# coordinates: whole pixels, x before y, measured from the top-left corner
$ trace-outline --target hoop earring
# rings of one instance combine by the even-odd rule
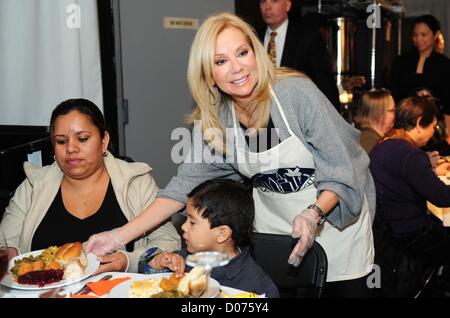
[[[107,157],[108,156],[108,152],[106,151],[103,152],[103,157]]]
[[[53,158],[55,162],[56,160],[56,156],[54,154]]]

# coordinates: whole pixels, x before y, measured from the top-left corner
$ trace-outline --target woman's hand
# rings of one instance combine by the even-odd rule
[[[439,152],[437,151],[429,151],[427,152],[426,152],[428,156],[433,169],[434,169],[438,166],[440,158]]]
[[[160,269],[167,268],[174,272],[177,278],[183,276],[185,267],[185,263],[184,258],[179,255],[179,254],[167,252],[163,252],[155,256],[149,263],[150,266],[156,269]]]
[[[450,163],[446,162],[445,162],[438,165],[435,170],[435,174],[438,176],[445,176],[449,171],[450,167]]]
[[[94,274],[95,275],[104,272],[124,272],[126,269],[128,265],[128,259],[126,255],[124,253],[120,252],[115,252],[115,253],[108,255],[103,256],[99,256],[98,258],[100,262],[100,266]]]
[[[299,266],[303,257],[307,251],[313,244],[315,239],[316,233],[317,228],[318,216],[316,212],[310,209],[305,209],[298,215],[294,219],[293,224],[293,228],[292,237],[299,239],[290,256],[289,255],[288,263],[294,266]]]
[[[96,234],[90,236],[87,242],[84,243],[84,249],[86,254],[90,253],[90,252],[98,256],[102,256],[113,253],[118,250],[124,250],[125,248],[124,244],[121,243],[118,237],[118,232],[120,228],[115,228],[115,229]]]

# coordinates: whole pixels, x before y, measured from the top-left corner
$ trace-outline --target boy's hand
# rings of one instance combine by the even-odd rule
[[[160,269],[167,268],[174,272],[177,278],[184,276],[185,264],[184,258],[179,255],[175,253],[166,252],[162,252],[162,253],[155,256],[149,263],[150,266],[156,269]]]

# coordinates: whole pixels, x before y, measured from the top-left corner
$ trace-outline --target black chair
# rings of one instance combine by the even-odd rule
[[[266,273],[270,276],[277,287],[279,288],[281,297],[320,297],[326,281],[327,271],[328,264],[326,254],[322,247],[318,242],[314,242],[313,246],[308,250],[299,267],[295,267],[288,264],[288,258],[297,241],[290,236],[286,235],[282,235],[258,233],[254,233],[253,238],[253,255],[256,261]]]
[[[393,237],[388,225],[385,220],[382,207],[378,204],[375,218],[372,226],[374,239],[375,255],[375,263],[380,267],[381,273],[381,286],[379,297],[392,298],[419,298],[428,287],[438,271],[439,265],[428,264],[427,260],[416,255],[412,255],[404,248],[399,245]]]

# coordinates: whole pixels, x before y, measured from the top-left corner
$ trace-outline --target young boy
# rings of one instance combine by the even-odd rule
[[[140,271],[153,273],[163,269],[169,269],[180,276],[184,273],[185,267],[190,270],[185,264],[185,259],[188,254],[205,251],[216,251],[226,254],[230,260],[227,265],[213,269],[210,276],[217,280],[221,285],[231,287],[258,294],[264,294],[268,297],[279,297],[278,289],[269,277],[255,262],[250,255],[249,249],[254,218],[254,203],[250,193],[241,183],[226,179],[215,179],[204,182],[192,190],[188,195],[188,200],[186,205],[187,219],[182,227],[186,248],[175,252],[161,252],[155,256],[154,251],[148,251],[141,257],[140,266]]]

